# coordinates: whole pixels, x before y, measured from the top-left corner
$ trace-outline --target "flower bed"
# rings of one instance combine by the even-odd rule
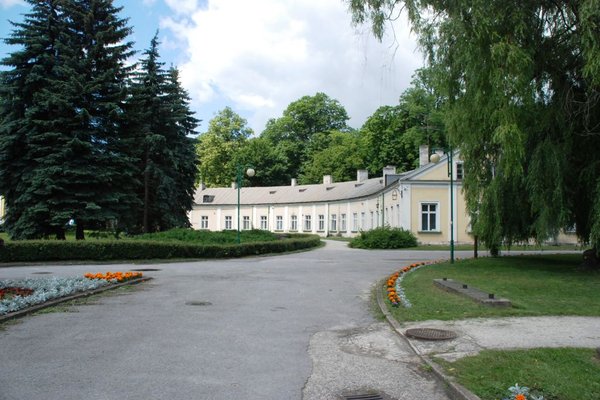
[[[390,276],[387,281],[386,285],[388,294],[387,297],[392,306],[397,307],[401,304],[408,308],[412,306],[412,305],[406,296],[400,284],[405,274],[417,268],[422,266],[427,265],[424,261],[419,263],[414,263],[408,266],[403,267],[398,271]]]
[[[98,274],[87,273],[84,277],[59,277],[13,280],[0,280],[0,316],[17,311],[55,299],[111,285],[133,279],[137,279],[142,277],[142,273],[136,272],[108,272],[105,274],[100,273]]]
[[[90,279],[96,279],[105,280],[111,282],[122,282],[133,279],[142,278],[142,272],[111,272],[109,271],[104,274],[100,273],[86,273],[83,277]]]

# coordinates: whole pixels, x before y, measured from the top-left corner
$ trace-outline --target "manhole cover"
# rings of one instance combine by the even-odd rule
[[[41,274],[39,275],[46,274],[52,274],[52,272],[46,271],[40,271],[38,272],[32,272],[32,274]]]
[[[358,394],[354,395],[348,395],[344,396],[344,400],[384,400],[384,396],[383,398],[380,394]]]
[[[417,339],[428,340],[447,340],[456,338],[458,336],[455,332],[447,330],[428,328],[416,328],[412,329],[409,329],[405,331],[406,336]]]
[[[131,271],[143,272],[156,271],[161,271],[161,269],[151,268],[142,268],[138,269],[131,269]]]
[[[207,306],[212,305],[212,303],[207,301],[188,301],[184,304],[192,306]]]

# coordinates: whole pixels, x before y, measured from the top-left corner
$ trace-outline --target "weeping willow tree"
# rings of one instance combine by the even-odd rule
[[[449,141],[460,150],[465,162],[464,188],[469,210],[473,218],[473,230],[489,248],[497,248],[501,243],[534,238],[540,242],[555,235],[562,229],[574,226],[581,242],[591,242],[597,253],[600,248],[600,2],[596,0],[567,1],[495,0],[448,1],[443,0],[347,0],[355,24],[370,23],[374,34],[382,39],[389,21],[405,11],[431,67],[437,74],[438,88],[447,100],[446,121]]]

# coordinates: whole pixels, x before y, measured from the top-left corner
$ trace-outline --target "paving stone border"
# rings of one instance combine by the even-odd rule
[[[462,295],[485,305],[497,307],[512,307],[512,304],[510,300],[505,298],[496,298],[494,294],[485,292],[477,288],[473,287],[461,282],[446,278],[432,280],[434,284],[442,289],[452,293],[456,293]]]
[[[49,307],[55,306],[61,303],[81,298],[87,297],[107,291],[129,285],[134,285],[154,279],[151,277],[142,277],[115,284],[100,287],[92,290],[81,292],[51,300],[44,303],[34,305],[30,307],[0,316],[0,323],[10,320],[20,318],[43,309]]]

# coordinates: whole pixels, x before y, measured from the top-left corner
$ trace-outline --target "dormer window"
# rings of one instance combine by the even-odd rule
[[[203,198],[203,203],[212,203],[214,199],[215,196],[213,195],[204,195]]]
[[[464,167],[462,162],[460,163],[456,163],[456,180],[462,180],[464,176]]]

